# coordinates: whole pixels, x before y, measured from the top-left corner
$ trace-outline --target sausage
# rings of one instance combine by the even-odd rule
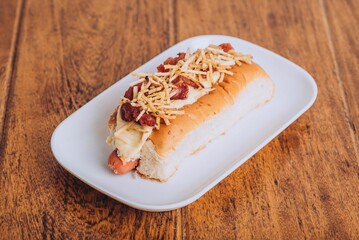
[[[186,54],[182,52],[181,52],[177,54],[178,56],[174,58],[170,57],[163,63],[165,64],[160,64],[157,68],[158,72],[168,72],[169,70],[170,69],[165,69],[164,65],[176,65],[178,62],[179,61],[184,59]]]
[[[175,84],[179,82],[183,82],[192,87],[196,89],[199,87],[197,84],[187,77],[185,76],[179,75],[181,76],[178,76],[174,81],[173,79],[172,83]]]
[[[170,57],[164,62],[164,65],[176,65],[178,62],[179,61],[184,59],[186,54],[181,52],[177,54],[178,56],[174,58]]]
[[[122,120],[129,122],[134,121],[140,113],[141,111],[139,107],[135,107],[133,106],[129,103],[125,103],[121,106],[120,111]]]
[[[130,100],[134,99],[133,98],[133,90],[134,86],[130,86],[126,92],[125,93],[124,97]],[[137,83],[139,84],[134,85],[138,87],[138,91],[140,91],[142,86],[142,83]]]
[[[151,127],[155,126],[156,122],[156,118],[150,114],[146,113],[144,114],[143,114],[139,120],[139,122],[142,126],[146,125],[149,126],[153,126]]]
[[[177,88],[172,90],[176,93],[171,97],[171,100],[176,100],[180,99],[182,100],[187,98],[189,90],[188,85],[182,81],[179,81],[174,84]]]
[[[157,67],[158,72],[169,72],[169,69],[165,69],[164,65],[162,64],[161,64],[158,66]]]
[[[117,155],[117,151],[115,149],[110,155],[108,159],[108,164],[109,168],[113,170],[115,174],[124,174],[132,170],[137,166],[139,161],[138,159],[134,161],[129,162],[125,162]]]
[[[234,49],[232,45],[229,43],[222,43],[224,44],[220,44],[219,47],[221,47],[224,52],[227,52]]]
[[[129,122],[134,121],[135,121],[137,117],[138,117],[141,111],[140,107],[135,107],[133,106],[129,103],[125,103],[121,106],[120,111],[122,120]],[[142,126],[144,125],[151,126],[155,126],[156,122],[156,118],[153,116],[147,113],[144,113],[139,120],[139,122]]]

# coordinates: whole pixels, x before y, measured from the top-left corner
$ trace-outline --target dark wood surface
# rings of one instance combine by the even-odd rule
[[[0,238],[9,239],[80,239],[84,238],[103,239],[114,237],[124,239],[359,239],[359,168],[358,164],[359,132],[359,34],[355,27],[359,25],[359,0],[314,0],[292,1],[281,0],[205,1],[105,1],[70,1],[2,0],[0,4],[0,156]],[[124,205],[94,190],[65,171],[55,160],[50,148],[50,137],[56,126],[70,114],[137,67],[180,40],[200,34],[223,34],[243,38],[278,53],[303,67],[316,79],[319,91],[317,100],[312,108],[242,166],[197,201],[181,209],[160,213],[143,212]]]

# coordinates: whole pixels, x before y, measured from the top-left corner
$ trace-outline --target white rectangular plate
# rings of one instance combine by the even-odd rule
[[[317,87],[313,78],[300,67],[286,59],[270,51],[251,43],[234,37],[215,35],[205,35],[187,39],[171,47],[138,68],[135,72],[154,72],[157,66],[169,57],[190,48],[192,51],[212,44],[231,43],[237,51],[253,55],[254,59],[273,79],[276,87],[274,98],[267,104],[253,111],[244,118],[234,127],[223,136],[219,136],[198,153],[184,160],[176,174],[167,183],[161,183],[136,177],[134,174],[116,175],[107,168],[107,157],[113,149],[104,142],[107,136],[107,120],[132,81],[137,79],[129,74],[96,97],[70,116],[59,125],[54,132],[51,141],[51,148],[58,162],[71,173],[84,182],[101,192],[123,203],[138,209],[153,211],[164,211],[179,208],[189,204],[196,200],[236,169],[287,127],[310,107],[316,99],[317,93]]]

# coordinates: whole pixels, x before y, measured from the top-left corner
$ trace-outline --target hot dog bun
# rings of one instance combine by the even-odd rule
[[[141,155],[139,165],[136,170],[141,176],[161,181],[165,181],[175,173],[182,159],[189,155],[196,150],[204,146],[212,139],[231,128],[235,123],[253,109],[262,105],[271,99],[274,94],[274,83],[264,70],[258,64],[248,64],[244,63],[240,66],[235,66],[230,70],[234,73],[232,76],[226,75],[223,82],[219,83],[212,92],[202,97],[192,104],[184,107],[186,114],[177,116],[169,126],[164,125],[158,130],[153,131],[145,143],[141,150]],[[110,130],[114,131],[116,122],[116,111],[110,118],[108,126]]]

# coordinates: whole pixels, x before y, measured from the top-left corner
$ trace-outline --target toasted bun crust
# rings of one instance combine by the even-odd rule
[[[166,156],[175,149],[177,145],[187,134],[195,129],[208,119],[219,113],[227,107],[233,104],[237,96],[248,83],[257,78],[270,78],[263,69],[255,63],[251,64],[246,64],[244,63],[240,66],[235,66],[230,70],[234,73],[232,76],[226,75],[223,82],[217,85],[213,91],[202,97],[196,102],[190,105],[186,105],[184,108],[186,114],[177,116],[176,119],[172,120],[170,125],[161,125],[161,129],[153,131],[149,138],[151,140],[158,155],[164,157]]]
[[[139,166],[136,169],[141,177],[153,179],[161,181],[167,181],[176,171],[182,159],[189,155],[198,148],[202,148],[211,140],[222,133],[226,131],[249,112],[257,107],[261,106],[272,98],[274,94],[274,83],[262,68],[256,64],[246,64],[244,63],[240,66],[235,66],[230,70],[234,73],[232,76],[226,75],[223,82],[217,85],[213,91],[197,100],[197,102],[184,107],[185,115],[179,115],[173,120],[169,126],[162,124],[159,130],[154,129],[149,137],[146,141],[141,150]],[[108,122],[108,127],[110,132],[114,132],[116,127],[117,113],[118,107],[111,116]]]
[[[110,131],[115,129],[116,128],[117,118],[117,114],[118,106],[113,113],[111,115],[108,121],[108,128]]]

